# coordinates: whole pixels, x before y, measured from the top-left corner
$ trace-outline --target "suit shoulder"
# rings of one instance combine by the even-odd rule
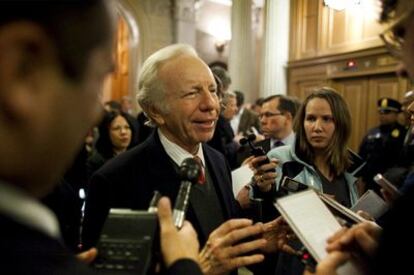
[[[209,156],[214,158],[218,158],[224,161],[225,161],[225,158],[223,154],[219,151],[209,145],[205,143],[204,145],[203,143],[203,147],[206,153],[210,155]]]
[[[106,162],[99,170],[97,170],[96,174],[109,174],[122,172],[126,171],[130,171],[135,167],[140,167],[142,163],[147,161],[146,155],[148,154],[148,150],[146,146],[139,146],[132,148],[126,152],[122,153]]]

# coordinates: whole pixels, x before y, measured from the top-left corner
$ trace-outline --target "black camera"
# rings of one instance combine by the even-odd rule
[[[102,273],[114,274],[150,274],[154,271],[153,247],[155,249],[158,230],[158,222],[156,213],[152,213],[145,211],[140,211],[124,209],[111,209],[109,214],[106,220],[97,246],[98,252],[97,259],[93,262],[93,267]]]

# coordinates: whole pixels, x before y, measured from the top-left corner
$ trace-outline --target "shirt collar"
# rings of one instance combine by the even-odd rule
[[[295,138],[295,134],[292,130],[291,132],[288,136],[281,140],[279,141],[283,142],[284,145],[290,145],[294,144]],[[272,145],[277,141],[279,140],[272,138],[271,139],[271,145]]]
[[[180,166],[184,159],[194,157],[193,155],[178,145],[169,140],[162,132],[159,128],[158,131],[161,143],[165,150],[168,156],[179,166]],[[200,158],[204,167],[205,167],[205,160],[201,144],[200,142],[198,150],[196,155]]]
[[[38,230],[48,235],[53,238],[58,239],[60,238],[60,232],[59,225],[55,216],[52,211],[47,208],[35,199],[31,197],[15,186],[0,181],[0,212],[20,223]]]

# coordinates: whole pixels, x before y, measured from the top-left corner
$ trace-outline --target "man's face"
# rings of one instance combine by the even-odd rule
[[[380,111],[379,113],[379,117],[380,125],[389,125],[397,122],[398,120],[398,113],[396,112],[386,110],[384,111]]]
[[[286,129],[288,126],[288,119],[284,113],[280,112],[278,108],[279,106],[279,98],[276,98],[263,104],[259,115],[261,124],[261,128],[263,133],[266,138],[283,139],[283,135],[286,133]]]
[[[160,117],[157,122],[160,129],[167,138],[191,153],[195,153],[198,147],[199,143],[209,141],[213,136],[219,112],[219,100],[216,91],[216,85],[212,73],[206,64],[200,59],[192,56],[184,55],[180,55],[162,65],[159,71],[159,77],[163,84],[166,93],[164,104],[168,104],[168,113],[158,113]]]
[[[237,102],[235,97],[230,97],[225,105],[225,109],[222,112],[223,117],[228,120],[230,120],[236,115],[238,110],[237,106]]]
[[[36,115],[37,119],[36,133],[35,137],[37,142],[36,147],[44,152],[40,154],[44,165],[48,166],[45,172],[49,171],[49,176],[51,181],[63,173],[72,160],[75,153],[80,147],[88,130],[92,126],[97,123],[103,112],[102,104],[100,102],[103,81],[108,72],[112,69],[112,60],[110,47],[104,47],[92,51],[83,79],[76,83],[72,80],[68,80],[60,71],[50,69],[45,76],[45,96],[40,102],[39,111]],[[43,151],[47,149],[47,154]]]

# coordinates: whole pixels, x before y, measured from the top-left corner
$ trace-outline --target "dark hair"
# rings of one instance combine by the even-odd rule
[[[32,22],[40,26],[55,46],[57,57],[61,64],[62,70],[67,77],[73,80],[80,80],[84,74],[89,55],[91,51],[106,41],[110,42],[110,24],[109,15],[103,0],[44,1],[0,1],[0,27],[11,22],[22,21]],[[37,49],[33,47],[29,48],[35,56]]]
[[[227,90],[231,83],[231,77],[230,77],[228,72],[223,68],[218,66],[215,66],[211,68],[212,73],[219,78],[222,84],[222,88],[223,90]]]
[[[397,6],[398,0],[382,0],[382,10],[380,14],[380,22],[385,22],[389,21],[392,17],[392,15],[395,11]]]
[[[218,95],[219,99],[222,99],[223,97],[223,85],[220,79],[217,75],[213,73],[214,78],[217,88],[217,97]]]
[[[254,104],[254,105],[258,106],[262,106],[264,102],[264,98],[261,97],[257,99],[256,100]]]
[[[287,112],[291,114],[294,119],[297,111],[300,106],[300,102],[291,97],[279,94],[277,95],[273,95],[266,98],[262,100],[262,105],[267,102],[269,102],[275,99],[279,99],[279,105],[278,107],[279,111],[283,112]]]
[[[296,117],[294,121],[294,130],[297,136],[296,149],[297,155],[305,161],[309,162],[313,162],[314,158],[314,153],[312,148],[306,137],[304,126],[304,123],[306,115],[306,108],[309,102],[313,99],[318,98],[326,100],[330,106],[330,107],[335,125],[335,131],[326,151],[328,161],[331,171],[337,175],[338,175],[346,171],[350,167],[351,163],[350,155],[347,146],[351,133],[351,118],[348,106],[342,97],[333,89],[329,87],[322,87],[314,90],[305,100],[299,109]]]
[[[122,107],[121,109],[121,103],[117,102],[119,101],[113,100],[112,100],[105,102],[104,105],[108,105],[109,106],[111,110],[116,111],[121,111]]]
[[[244,94],[240,91],[235,90],[234,92],[236,95],[237,106],[240,110],[240,108],[244,103]]]
[[[121,112],[114,110],[116,111],[105,112],[104,118],[98,126],[99,134],[95,147],[99,154],[100,154],[106,159],[112,158],[114,156],[113,145],[110,138],[110,127],[112,122],[116,117],[121,116],[126,120],[131,130],[131,141],[128,147],[129,149],[135,145],[134,141],[135,139],[136,133],[131,116],[125,113]]]

